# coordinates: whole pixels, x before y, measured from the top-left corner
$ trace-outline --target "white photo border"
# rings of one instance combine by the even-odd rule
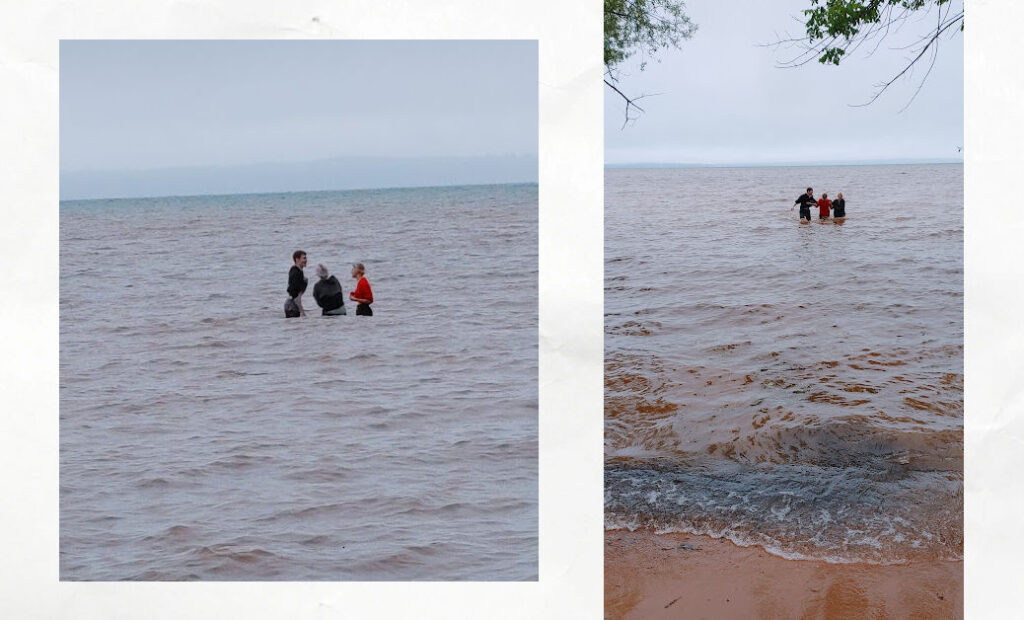
[[[5,617],[290,618],[449,618],[600,617],[603,612],[602,372],[603,178],[601,12],[593,0],[490,2],[463,0],[423,3],[381,0],[352,2],[218,0],[199,3],[42,0],[3,6],[0,26],[0,80],[4,93],[0,140],[5,156],[0,176],[5,195],[2,231],[7,301],[0,332],[9,354],[3,361],[2,473],[9,510],[3,511],[7,545],[0,582],[0,609]],[[60,582],[58,569],[59,381],[58,299],[59,41],[66,39],[536,39],[539,52],[539,423],[539,580],[534,582],[200,582]]]

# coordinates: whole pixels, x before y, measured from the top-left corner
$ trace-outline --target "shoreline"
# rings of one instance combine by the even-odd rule
[[[963,561],[914,562],[897,565],[878,565],[861,563],[835,564],[817,560],[790,560],[775,556],[759,547],[740,547],[727,540],[698,535],[605,529],[604,581],[605,619],[615,620],[671,618],[963,618]]]

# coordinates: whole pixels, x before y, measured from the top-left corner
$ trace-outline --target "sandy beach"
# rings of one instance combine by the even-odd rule
[[[655,534],[649,531],[605,530],[605,618],[611,620],[674,618],[743,619],[799,618],[804,619],[950,619],[963,617],[963,561],[918,562],[897,565],[839,564],[805,560],[789,560],[774,556],[757,547],[739,547],[727,540],[684,534]]]

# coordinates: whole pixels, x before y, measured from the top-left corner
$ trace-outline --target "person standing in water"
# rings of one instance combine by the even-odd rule
[[[845,200],[841,192],[837,194],[837,199],[832,203],[833,209],[833,219],[840,219],[845,218]]]
[[[817,202],[819,209],[819,219],[822,220],[828,219],[830,214],[830,209],[832,205],[832,201],[827,198],[827,194],[823,193],[821,198]]]
[[[350,300],[357,302],[356,313],[357,316],[372,316],[373,312],[370,306],[373,302],[373,296],[370,284],[365,276],[365,266],[361,263],[354,263],[352,269],[351,275],[357,282],[355,290],[350,293]]]
[[[341,285],[335,276],[331,275],[323,264],[318,264],[316,271],[320,280],[314,285],[313,296],[317,303],[322,309],[322,315],[336,316],[348,314],[344,305],[344,295]]]
[[[285,314],[286,318],[293,318],[305,315],[301,299],[302,295],[307,288],[308,282],[304,274],[303,269],[307,263],[307,256],[305,251],[298,250],[293,253],[293,266],[289,269],[288,286],[287,291],[289,298],[285,305]]]
[[[808,187],[805,194],[800,195],[795,201],[791,211],[798,205],[800,206],[800,218],[809,222],[811,219],[811,214],[810,209],[816,202],[813,196],[813,189]]]

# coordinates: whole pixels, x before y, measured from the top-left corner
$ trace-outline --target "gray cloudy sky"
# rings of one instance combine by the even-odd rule
[[[133,192],[152,175],[131,174],[136,171],[172,168],[232,167],[244,187],[247,165],[266,186],[268,168],[250,165],[354,158],[447,158],[464,168],[468,157],[479,160],[482,182],[495,182],[503,171],[487,169],[513,161],[536,160],[538,144],[537,47],[534,41],[62,41],[60,49],[60,161],[63,197],[103,194],[105,189],[88,184],[100,170],[107,195],[122,195],[118,179],[131,177]],[[197,180],[182,191],[201,194],[206,186]],[[387,182],[392,183],[402,164],[397,159]],[[375,186],[374,179],[363,171],[365,186]],[[279,174],[286,175],[297,168],[283,165]],[[528,179],[506,179],[536,181],[536,165]],[[294,189],[282,175],[283,189]],[[189,175],[177,169],[178,180]],[[66,192],[63,181],[75,185]]]
[[[775,66],[797,51],[758,46],[801,33],[800,11],[811,6],[810,0],[780,0],[776,2],[691,0],[686,11],[699,26],[695,35],[678,49],[660,53],[640,71],[640,56],[624,63],[620,86],[627,94],[662,93],[638,101],[646,112],[623,130],[624,101],[607,88],[605,95],[605,153],[608,164],[641,163],[749,164],[851,162],[903,159],[920,160],[962,160],[963,132],[963,39],[960,33],[941,41],[937,62],[917,98],[902,112],[928,67],[917,67],[909,80],[896,85],[869,107],[850,107],[868,100],[876,84],[901,70],[910,51],[894,49],[911,43],[935,22],[936,14],[912,19],[868,57],[868,45],[837,67],[821,65],[815,61],[799,68],[782,69]]]

